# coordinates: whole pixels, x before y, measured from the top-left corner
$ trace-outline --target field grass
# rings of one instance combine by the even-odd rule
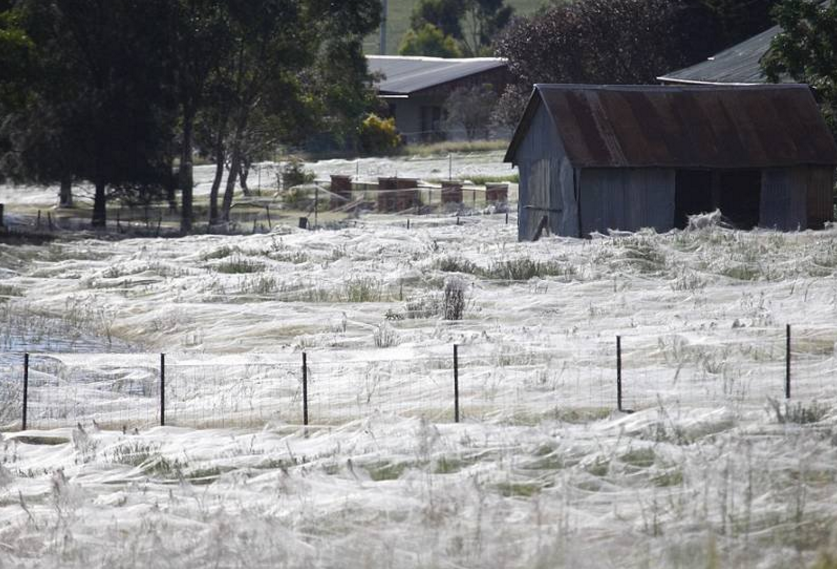
[[[399,45],[410,24],[410,16],[417,0],[388,0],[388,11],[387,46],[386,53],[392,55],[397,54]],[[534,12],[544,5],[549,3],[548,0],[506,0],[506,4],[513,7],[517,15],[527,15]],[[364,49],[367,54],[379,54],[379,31],[369,35],[364,42]]]

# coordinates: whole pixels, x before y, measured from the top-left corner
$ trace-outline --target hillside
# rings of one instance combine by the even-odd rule
[[[397,54],[399,42],[409,27],[410,15],[417,0],[388,0],[387,54]],[[548,3],[548,0],[506,0],[507,4],[513,7],[518,15],[531,14],[543,5]],[[364,43],[364,47],[367,54],[379,54],[379,32],[368,37]]]

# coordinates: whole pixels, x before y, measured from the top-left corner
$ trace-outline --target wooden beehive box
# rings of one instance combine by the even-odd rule
[[[379,188],[377,204],[377,210],[381,213],[390,213],[404,211],[419,204],[420,201],[418,187],[418,180],[409,178],[379,178]]]
[[[486,201],[489,203],[504,203],[508,201],[508,184],[502,183],[490,183],[486,185]]]
[[[463,191],[461,182],[448,181],[446,182],[442,182],[442,190],[441,197],[442,204],[452,203],[459,204],[463,202]]]
[[[330,197],[330,208],[334,209],[347,205],[352,199],[352,184],[350,176],[340,175],[331,175],[331,182],[330,191],[332,195]]]

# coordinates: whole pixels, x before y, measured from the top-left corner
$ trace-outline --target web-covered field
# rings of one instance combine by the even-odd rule
[[[517,244],[515,228],[499,216],[412,219],[368,216],[341,230],[312,232],[290,229],[243,237],[199,236],[181,239],[59,242],[44,247],[0,247],[3,333],[7,401],[2,421],[12,427],[18,419],[15,386],[21,349],[39,352],[33,359],[33,431],[4,434],[0,558],[9,565],[427,567],[810,567],[822,552],[834,551],[837,487],[837,323],[837,232],[743,233],[720,229]],[[158,428],[158,352],[166,352],[171,427]],[[300,427],[299,377],[303,350],[311,369],[311,428]],[[452,425],[452,345],[459,344],[463,425]],[[625,407],[636,413],[615,412],[615,336],[622,336]],[[463,320],[444,320],[446,286],[453,280],[463,283]],[[784,404],[785,324],[792,324],[793,401]]]

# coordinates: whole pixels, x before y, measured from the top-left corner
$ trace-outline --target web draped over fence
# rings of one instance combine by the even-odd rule
[[[26,428],[37,430],[94,423],[102,428],[125,429],[141,428],[161,424],[188,427],[254,427],[270,423],[337,425],[379,414],[422,417],[440,422],[460,420],[535,423],[543,419],[571,417],[575,413],[607,413],[618,408],[626,411],[673,404],[693,406],[764,405],[768,399],[822,400],[837,395],[836,329],[794,327],[793,331],[784,328],[656,334],[622,334],[618,353],[616,337],[577,338],[570,334],[549,343],[487,343],[458,345],[456,363],[451,345],[405,351],[401,348],[373,352],[377,359],[357,360],[339,352],[315,351],[307,353],[305,370],[301,353],[279,359],[263,354],[232,356],[137,354],[29,354],[26,370],[23,353],[0,356],[0,424],[5,429],[21,429],[26,408]]]

